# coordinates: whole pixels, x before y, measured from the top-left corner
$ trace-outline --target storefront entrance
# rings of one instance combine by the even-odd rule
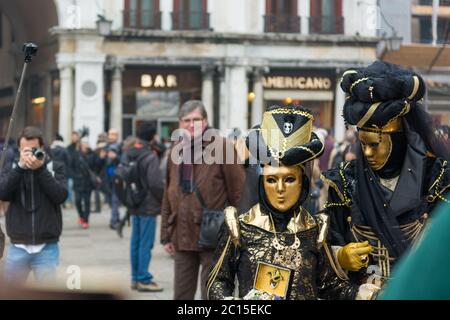
[[[131,67],[124,71],[123,106],[123,136],[135,135],[139,126],[142,121],[155,121],[158,128],[158,134],[162,140],[169,139],[173,131],[178,128],[178,114],[180,106],[188,100],[201,98],[201,73],[199,69],[187,68],[168,69],[135,68]]]
[[[335,78],[335,74],[334,70],[306,70],[300,69],[298,70],[274,70],[263,79],[264,95],[264,108],[266,109],[273,105],[301,105],[311,111],[315,118],[314,125],[318,127],[329,128],[333,127],[334,111],[333,105],[334,98]]]

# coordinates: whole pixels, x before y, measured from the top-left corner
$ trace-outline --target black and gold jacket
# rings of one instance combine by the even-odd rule
[[[287,226],[287,231],[275,233],[283,245],[292,245],[296,234],[301,244],[296,253],[300,259],[290,261],[289,257],[282,263],[276,259],[277,251],[273,245],[275,235],[269,216],[260,209],[260,205],[258,204],[244,214],[238,217],[233,228],[233,222],[227,221],[228,228],[225,223],[214,258],[214,267],[210,275],[207,287],[209,299],[222,299],[233,296],[235,287],[235,276],[239,283],[239,298],[243,297],[254,287],[258,268],[261,263],[283,267],[291,270],[289,289],[284,298],[289,300],[324,299],[354,299],[359,289],[347,281],[340,279],[333,270],[335,262],[325,242],[328,223],[326,215],[314,218],[302,208],[299,215],[292,218]]]
[[[328,240],[331,246],[343,246],[351,242],[369,241],[375,250],[370,254],[368,268],[364,268],[357,272],[349,272],[349,276],[353,282],[360,284],[368,281],[380,285],[391,276],[391,269],[399,257],[395,257],[380,240],[378,236],[367,222],[364,212],[356,205],[358,194],[356,174],[356,160],[351,161],[343,162],[338,167],[324,172],[321,177],[323,181],[329,185],[328,201],[325,205],[325,211],[330,217],[330,230]],[[391,192],[382,186],[382,190],[386,200],[393,209],[398,224],[409,246],[418,238],[435,206],[442,202],[447,202],[446,195],[450,187],[450,171],[447,161],[428,154],[423,160],[423,170],[420,174],[404,163],[395,191]],[[363,205],[371,206],[370,202]],[[380,183],[378,180],[372,183]]]

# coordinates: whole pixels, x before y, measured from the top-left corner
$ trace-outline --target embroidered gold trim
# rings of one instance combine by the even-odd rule
[[[419,86],[419,80],[417,76],[413,76],[414,85],[413,86],[413,90],[410,96],[408,96],[408,99],[412,99],[416,94],[418,90]]]
[[[335,190],[339,197],[343,202],[345,201],[344,197],[339,189],[335,183],[335,182],[327,178],[322,174],[320,175],[320,179],[324,182],[328,184]]]
[[[369,109],[366,113],[357,124],[358,129],[359,128],[363,128],[365,123],[370,119],[378,107],[382,102],[379,102],[372,104]]]
[[[342,83],[345,75],[350,74],[357,73],[357,71],[355,70],[348,70],[344,72],[341,77],[340,82],[341,83]]]
[[[274,233],[274,230],[270,220],[270,215],[263,215],[260,208],[260,204],[259,203],[254,206],[246,213],[240,216],[239,218],[243,223],[257,227],[266,231]],[[313,217],[302,207],[300,207],[299,214],[293,216],[287,226],[287,230],[291,233],[295,233],[301,231],[305,231],[309,230],[313,228],[317,225]]]
[[[350,87],[349,91],[352,93],[353,88],[358,84],[361,82],[370,79],[367,77],[365,77],[357,80],[353,83],[352,84]]]
[[[231,237],[228,237],[227,242],[223,250],[221,255],[213,269],[211,270],[209,278],[207,282],[207,297],[209,301],[209,292],[212,285],[219,272],[225,257],[229,245],[231,241]]]
[[[334,259],[334,255],[331,253],[327,243],[325,241],[323,246],[328,259],[333,270],[338,277],[342,280],[349,280],[349,279],[346,273],[344,272],[338,262],[337,264]]]

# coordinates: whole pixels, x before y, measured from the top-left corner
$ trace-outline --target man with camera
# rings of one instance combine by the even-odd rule
[[[21,283],[25,282],[30,271],[33,271],[35,279],[39,281],[53,280],[56,275],[56,268],[59,262],[59,250],[58,243],[62,228],[61,206],[67,198],[67,183],[62,164],[52,161],[43,150],[44,146],[42,133],[37,127],[26,127],[22,132],[18,140],[20,155],[19,161],[10,168],[5,168],[2,172],[0,178],[0,200],[9,201],[10,205],[6,214],[6,230],[11,242],[8,249],[4,267],[4,279],[6,283]]]

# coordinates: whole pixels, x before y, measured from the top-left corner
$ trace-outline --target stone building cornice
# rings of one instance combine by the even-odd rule
[[[161,30],[129,29],[125,29],[113,30],[110,35],[105,37],[105,41],[149,41],[153,40],[168,42],[204,43],[229,44],[263,44],[267,45],[294,44],[310,46],[315,46],[319,45],[326,46],[354,46],[375,47],[382,38],[376,37],[367,37],[344,35],[330,35],[318,34],[308,35],[284,33],[263,33],[257,34],[221,32],[202,30],[165,31]],[[49,31],[54,35],[64,35],[99,36],[96,29],[66,29],[55,27]]]

